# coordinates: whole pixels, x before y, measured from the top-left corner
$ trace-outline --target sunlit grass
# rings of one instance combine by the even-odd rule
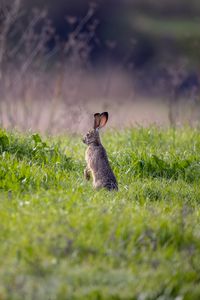
[[[167,37],[179,39],[184,39],[189,37],[192,38],[199,38],[200,34],[198,29],[200,24],[200,19],[198,18],[194,18],[193,20],[184,18],[168,18],[150,17],[146,15],[140,15],[140,14],[136,16],[132,22],[136,28],[153,36],[158,37]]]
[[[0,258],[1,262],[0,275],[0,299],[159,299],[174,299],[178,296],[182,299],[200,299],[200,269],[199,265],[200,255],[200,211],[199,207],[200,197],[200,135],[198,130],[189,128],[164,130],[152,127],[147,129],[140,128],[117,132],[104,132],[102,138],[119,184],[119,192],[94,191],[91,182],[86,182],[83,177],[85,147],[79,136],[71,136],[42,138],[38,135],[21,135],[17,133],[0,132]]]

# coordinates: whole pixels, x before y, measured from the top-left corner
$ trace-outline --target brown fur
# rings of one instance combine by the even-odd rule
[[[106,151],[101,143],[99,134],[98,129],[102,127],[106,124],[108,117],[108,113],[102,113],[101,115],[102,119],[99,123],[99,127],[96,128],[88,132],[82,141],[88,145],[86,152],[85,157],[87,164],[87,166],[84,172],[85,177],[88,181],[90,178],[90,174],[92,174],[94,188],[98,189],[101,188],[105,188],[108,190],[118,190],[118,186],[117,181],[109,163]],[[96,120],[94,124],[97,124]],[[93,115],[97,116],[98,114]]]

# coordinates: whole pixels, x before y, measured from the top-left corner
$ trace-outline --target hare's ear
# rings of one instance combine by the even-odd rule
[[[94,129],[95,129],[99,128],[100,124],[100,118],[101,114],[99,113],[95,113],[94,116]]]
[[[101,112],[100,119],[100,123],[99,128],[101,128],[105,126],[108,120],[108,112],[103,112],[102,114]]]

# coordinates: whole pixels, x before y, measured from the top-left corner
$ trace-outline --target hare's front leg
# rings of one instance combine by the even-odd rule
[[[84,170],[84,176],[86,180],[90,180],[90,171],[88,167],[87,166]]]

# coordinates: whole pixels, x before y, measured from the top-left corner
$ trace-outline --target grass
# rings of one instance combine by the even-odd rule
[[[200,19],[198,18],[192,20],[187,18],[171,18],[155,17],[153,18],[146,15],[138,14],[134,19],[134,23],[132,19],[131,18],[131,23],[142,31],[152,35],[155,37],[169,37],[174,38],[179,40],[184,39],[190,37],[190,38],[199,39],[200,35],[200,34],[197,28],[198,28],[200,23]]]
[[[42,138],[37,134],[22,135],[18,133],[0,132],[0,283],[0,299],[42,299],[140,299],[200,299],[200,293],[200,160],[200,132],[196,129],[160,129],[152,127],[147,129],[140,128],[117,132],[104,132],[102,139],[119,182],[119,192],[94,191],[91,182],[86,182],[83,177],[85,147],[79,136],[71,136]]]

